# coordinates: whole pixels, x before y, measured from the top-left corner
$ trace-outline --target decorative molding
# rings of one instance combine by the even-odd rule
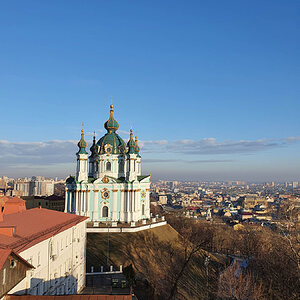
[[[108,191],[105,187],[102,192],[101,190],[101,197],[106,200],[110,197],[110,191]]]
[[[109,178],[105,175],[102,180],[103,183],[108,183],[109,182]]]

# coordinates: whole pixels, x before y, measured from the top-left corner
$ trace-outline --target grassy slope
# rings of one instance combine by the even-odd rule
[[[121,264],[125,266],[132,264],[136,272],[137,286],[135,290],[140,299],[155,299],[154,295],[150,295],[151,289],[147,289],[145,282],[154,287],[155,293],[166,290],[166,294],[171,281],[170,277],[179,271],[184,253],[184,247],[178,238],[179,234],[169,225],[159,227],[135,233],[109,233],[110,255],[110,263],[117,267]],[[182,295],[181,299],[205,299],[207,288],[207,283],[206,270],[204,266],[204,259],[206,252],[200,250],[193,258],[179,283],[178,292]],[[101,265],[106,265],[107,242],[107,233],[101,234],[88,234],[87,253],[87,270],[89,271],[92,265],[96,268],[95,271],[99,270]],[[217,268],[221,267],[221,262],[216,258],[211,255],[211,262],[209,268],[209,290],[215,285]],[[164,298],[161,294],[160,299]]]

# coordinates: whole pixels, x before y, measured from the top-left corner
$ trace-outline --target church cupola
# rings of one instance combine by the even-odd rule
[[[99,155],[107,154],[111,155],[112,154],[124,154],[126,151],[126,145],[122,138],[116,132],[119,127],[119,126],[118,122],[114,119],[114,111],[113,109],[114,107],[111,103],[110,108],[110,116],[108,120],[104,123],[104,126],[107,131],[107,133],[102,137],[101,137],[97,143],[97,150]]]
[[[135,148],[134,149],[136,154],[139,156],[140,147],[138,145],[137,135],[135,138]]]
[[[96,143],[96,136],[94,131],[93,143],[90,149],[91,153],[91,155],[89,157],[89,177],[93,177],[96,176],[97,168],[97,161],[98,147]]]
[[[91,156],[95,156],[97,154],[98,150],[98,148],[96,142],[96,138],[95,133],[94,131],[93,142],[93,143],[90,149],[91,153]]]
[[[83,181],[87,181],[88,179],[87,162],[88,158],[88,154],[86,151],[87,144],[85,140],[84,139],[84,130],[82,127],[81,134],[81,138],[79,142],[78,143],[79,151],[76,153],[77,157],[77,165],[76,176],[76,180],[80,182]]]
[[[130,130],[130,138],[127,144],[128,149],[128,153],[131,154],[135,153],[136,144],[134,139],[133,136],[133,132],[131,128]]]
[[[119,126],[118,122],[114,119],[114,111],[113,109],[114,107],[112,103],[110,106],[110,116],[108,120],[104,123],[104,127],[109,133],[116,132],[114,131],[118,130]]]
[[[86,149],[85,149],[87,146],[87,144],[85,140],[84,139],[84,129],[82,129],[81,132],[81,138],[79,142],[78,143],[79,150],[77,154],[87,154]]]

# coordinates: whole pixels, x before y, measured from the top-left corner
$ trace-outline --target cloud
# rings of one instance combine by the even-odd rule
[[[227,162],[231,162],[234,160],[216,160],[212,159],[204,160],[193,160],[175,159],[143,159],[143,162],[148,163],[173,163],[177,162],[176,163],[180,162],[193,164],[196,163],[214,163]]]
[[[210,154],[233,154],[252,153],[269,149],[278,147],[282,147],[286,146],[291,143],[295,142],[300,141],[300,137],[287,137],[289,138],[275,139],[259,139],[254,141],[248,140],[240,140],[236,141],[230,140],[219,142],[214,138],[207,138],[199,140],[190,140],[184,139],[170,142],[164,141],[142,141],[140,144],[143,151],[147,153],[163,152],[166,153],[176,153],[193,155]]]
[[[118,130],[119,135],[120,134],[128,135],[131,133],[128,131],[122,130]]]
[[[142,141],[139,142],[142,154],[148,152],[147,158],[143,159],[143,162],[150,163],[179,163],[194,164],[231,162],[235,160],[211,159],[192,159],[188,160],[176,158],[158,159],[151,158],[151,154],[185,154],[194,157],[198,155],[247,154],[280,147],[285,147],[292,143],[299,142],[300,136],[277,139],[239,140],[235,141],[230,140],[226,141],[218,141],[214,138],[209,138],[198,140],[188,140],[184,139],[175,141],[160,140]],[[73,172],[75,167],[76,156],[75,155],[78,150],[77,144],[78,140],[54,140],[39,142],[12,142],[5,140],[0,140],[0,146],[1,150],[0,154],[1,176],[7,173],[24,174],[28,171],[34,175],[34,171],[38,172],[43,175],[48,176],[47,172],[51,170],[51,174],[55,174],[55,170],[60,170],[60,173]],[[93,141],[87,139],[88,145],[88,150]]]

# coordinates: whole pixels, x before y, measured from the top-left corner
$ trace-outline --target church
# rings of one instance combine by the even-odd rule
[[[94,136],[89,156],[87,149],[87,144],[84,138],[84,131],[82,128],[81,138],[78,144],[79,149],[76,155],[77,159],[76,176],[69,176],[66,181],[65,202],[65,212],[88,217],[92,222],[103,222],[110,221],[116,223],[118,222],[136,224],[134,223],[143,220],[150,219],[150,183],[151,175],[141,176],[141,157],[137,137],[134,140],[132,129],[130,131],[130,138],[126,145],[124,141],[117,133],[119,126],[118,122],[114,119],[114,108],[112,104],[110,107],[110,117],[104,124],[107,133],[97,141]]]

